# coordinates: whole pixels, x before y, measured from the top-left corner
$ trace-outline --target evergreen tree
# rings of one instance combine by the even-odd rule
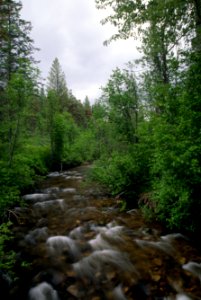
[[[0,42],[0,94],[1,98],[0,109],[0,136],[3,142],[3,147],[1,147],[1,153],[10,166],[19,143],[19,138],[22,132],[22,126],[25,132],[25,127],[24,118],[28,100],[31,94],[34,93],[34,87],[36,83],[37,72],[33,67],[34,60],[32,58],[32,53],[34,49],[32,40],[29,35],[31,28],[31,24],[21,19],[20,12],[22,8],[22,4],[18,1],[10,0],[2,0],[0,3],[0,33],[1,37]]]
[[[89,118],[91,117],[92,113],[92,111],[90,103],[88,96],[86,96],[83,104],[84,109],[86,117]]]
[[[29,69],[30,65],[30,61],[34,61],[33,60],[32,54],[35,49],[33,46],[33,41],[30,37],[31,23],[20,18],[20,12],[22,8],[21,2],[16,0],[2,0],[0,3],[0,88],[3,90],[11,78],[12,74],[21,70],[26,76],[30,76]]]
[[[55,58],[52,64],[47,81],[47,91],[54,91],[55,94],[58,100],[59,110],[61,113],[65,109],[68,96],[68,91],[65,76],[64,72],[63,72],[60,64],[58,58]]]

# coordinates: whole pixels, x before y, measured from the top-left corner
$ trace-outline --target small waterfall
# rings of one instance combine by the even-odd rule
[[[29,294],[29,300],[59,300],[59,298],[56,290],[54,290],[52,286],[49,284],[45,282],[38,284],[37,286],[30,289]]]
[[[75,194],[76,193],[76,189],[74,188],[64,188],[60,191],[63,193]]]
[[[100,233],[93,239],[89,241],[89,243],[91,246],[93,250],[99,250],[115,248],[115,247],[117,248],[119,243],[123,243],[124,241],[122,237],[120,236],[122,232],[123,228],[123,226],[115,226],[117,227],[112,227],[110,228],[104,227],[101,229],[99,228]]]
[[[42,202],[38,202],[34,204],[34,208],[38,210],[45,210],[51,208],[53,206],[58,206],[63,209],[64,207],[64,199],[57,199],[53,200],[49,200]]]
[[[201,263],[198,263],[191,261],[189,262],[186,264],[185,264],[182,266],[184,270],[186,270],[190,272],[199,278],[201,282]]]
[[[81,239],[83,238],[83,234],[87,231],[86,228],[82,227],[84,226],[81,226],[77,227],[72,230],[71,230],[69,234],[70,238],[75,239]]]
[[[124,272],[130,272],[133,274],[137,275],[137,271],[136,270],[125,253],[122,253],[114,250],[108,249],[104,250],[101,250],[95,251],[90,255],[73,264],[73,268],[76,273],[78,277],[83,277],[81,276],[87,277],[92,280],[96,280],[96,274],[99,274],[99,272],[104,272],[105,270],[106,265],[109,266],[110,271],[111,270],[115,269]]]
[[[176,254],[175,250],[173,246],[173,245],[166,240],[153,241],[149,241],[137,239],[135,239],[136,243],[141,247],[144,249],[147,248],[151,248],[159,250],[171,256],[175,256]]]
[[[48,251],[51,256],[59,256],[66,253],[67,254],[75,260],[77,260],[80,255],[80,253],[79,249],[76,244],[76,242],[72,239],[66,236],[54,236],[48,238],[46,243],[48,250]]]
[[[47,200],[54,197],[52,196],[54,195],[52,195],[48,193],[44,194],[46,193],[36,193],[32,194],[28,194],[23,196],[22,198],[25,200],[27,200],[33,202],[38,202]]]

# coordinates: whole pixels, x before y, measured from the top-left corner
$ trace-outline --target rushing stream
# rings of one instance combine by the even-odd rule
[[[126,212],[119,212],[117,205],[117,200],[109,198],[97,187],[83,186],[85,173],[89,167],[85,166],[60,173],[56,172],[51,173],[36,193],[23,196],[29,206],[25,208],[15,208],[11,217],[14,221],[15,249],[19,262],[17,284],[10,289],[10,295],[3,299],[24,300],[72,300],[76,299],[91,300],[119,300],[132,299],[136,300],[151,299],[160,300],[164,299],[175,300],[201,299],[200,281],[201,277],[201,256],[186,237],[178,233],[174,234],[164,234],[160,226],[147,224],[143,219],[138,210],[133,210]],[[22,261],[26,266],[22,267]]]

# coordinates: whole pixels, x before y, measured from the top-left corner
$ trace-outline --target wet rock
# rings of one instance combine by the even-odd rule
[[[85,228],[81,226],[74,228],[69,234],[69,236],[73,239],[79,239],[83,238],[85,231],[86,233],[86,228]]]
[[[54,208],[58,207],[62,209],[64,208],[64,199],[56,199],[54,200],[49,200],[41,202],[38,202],[34,204],[34,208],[36,211],[36,213],[40,211],[42,212],[43,211],[50,209],[52,207],[56,207]]]
[[[45,218],[41,218],[41,220],[40,218],[36,224],[37,227],[44,227],[48,225],[48,220]]]
[[[30,244],[32,245],[36,245],[38,242],[45,241],[47,239],[48,235],[48,228],[46,227],[42,227],[44,228],[37,228],[32,231],[29,232],[25,237],[25,241]]]
[[[74,195],[73,200],[78,201],[86,201],[87,199],[88,198],[82,195]]]

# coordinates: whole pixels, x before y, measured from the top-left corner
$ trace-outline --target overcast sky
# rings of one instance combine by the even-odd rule
[[[115,30],[111,25],[101,25],[100,20],[104,17],[103,12],[96,9],[95,4],[95,0],[22,0],[23,7],[22,16],[26,21],[31,21],[33,28],[31,35],[35,42],[35,46],[41,49],[36,55],[36,59],[40,60],[40,67],[43,77],[46,78],[55,57],[59,59],[60,63],[65,74],[68,87],[78,99],[83,100],[87,94],[91,102],[100,95],[100,87],[105,85],[113,69],[117,67],[123,68],[127,62],[139,57],[136,47],[137,42],[133,40],[112,42],[109,46],[103,46],[103,42],[110,37]]]

